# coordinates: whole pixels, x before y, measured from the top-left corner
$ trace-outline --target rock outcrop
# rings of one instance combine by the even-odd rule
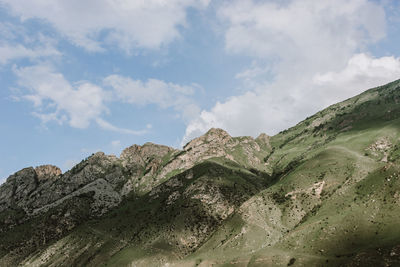
[[[263,171],[267,171],[262,159],[271,152],[271,147],[267,135],[260,135],[258,140],[248,136],[240,137],[232,137],[224,130],[216,128],[212,128],[204,135],[194,139],[185,145],[182,152],[174,158],[165,166],[159,176],[166,176],[173,171],[180,170],[182,171],[187,169],[202,161],[213,158],[220,158],[229,160],[241,165],[242,165]]]
[[[44,165],[33,168],[26,168],[10,176],[0,188],[0,212],[13,207],[21,208],[29,216],[46,212],[50,209],[56,207],[65,201],[74,197],[91,192],[91,215],[99,216],[120,203],[122,199],[130,193],[139,194],[144,194],[170,177],[186,170],[203,161],[213,158],[220,158],[259,169],[263,167],[261,159],[266,152],[260,147],[270,147],[268,135],[261,135],[256,139],[249,137],[231,137],[225,130],[212,128],[205,134],[193,140],[186,145],[182,151],[166,146],[148,143],[141,146],[133,145],[123,150],[119,158],[112,155],[106,155],[102,152],[97,152],[68,171],[64,175],[58,167],[50,165]]]
[[[6,181],[0,188],[0,212],[10,208],[17,207],[22,209],[26,209],[27,203],[27,199],[35,190],[38,186],[38,181],[36,171],[32,168],[26,168],[17,172],[9,177]]]
[[[167,192],[165,186],[169,188],[175,188],[165,200],[165,204],[169,207],[174,207],[177,201],[186,201],[189,197],[193,203],[201,202],[202,207],[210,212],[208,219],[204,223],[205,228],[198,233],[195,239],[183,237],[177,242],[183,242],[181,251],[190,251],[185,246],[190,243],[192,247],[198,246],[211,230],[215,228],[214,224],[226,219],[238,204],[229,202],[226,198],[228,192],[224,192],[219,186],[199,181],[183,190],[187,185],[181,181],[190,181],[194,176],[193,167],[209,159],[218,159],[259,168],[262,156],[266,142],[264,137],[258,141],[250,137],[231,137],[226,131],[212,128],[204,135],[193,140],[186,145],[182,151],[166,146],[148,143],[141,146],[133,145],[123,150],[119,158],[113,155],[106,155],[102,152],[98,152],[83,160],[66,173],[62,173],[58,167],[50,165],[26,168],[10,176],[4,184],[0,186],[0,213],[12,211],[9,216],[0,216],[0,225],[5,229],[12,229],[17,226],[40,218],[40,224],[36,226],[49,240],[58,238],[90,218],[100,217],[115,207],[121,204],[124,199],[130,196],[143,196],[149,192],[152,197],[158,199],[159,190]],[[46,215],[51,217],[51,227],[47,230],[45,221]],[[186,170],[190,170],[181,178],[169,179]],[[28,243],[31,244],[36,237],[32,237]],[[191,232],[190,223],[186,231]],[[166,181],[164,188],[159,186]],[[206,175],[211,179],[210,173]]]
[[[261,133],[255,140],[262,145],[263,145],[269,148],[270,150],[272,147],[270,143],[270,139],[271,137],[264,133]]]
[[[35,168],[35,171],[37,175],[37,177],[39,181],[43,181],[49,179],[58,178],[62,173],[62,172],[58,167],[51,165],[42,165]]]
[[[272,137],[262,133],[256,138],[248,136],[233,137],[223,130],[214,128],[190,142],[181,150],[154,144],[134,145],[124,150],[119,157],[98,152],[83,160],[66,173],[51,165],[26,168],[13,174],[0,187],[0,266],[163,266],[260,265],[293,266],[400,266],[398,219],[400,212],[400,142],[399,119],[400,81],[370,90],[360,95],[330,107],[306,119],[295,126]]]

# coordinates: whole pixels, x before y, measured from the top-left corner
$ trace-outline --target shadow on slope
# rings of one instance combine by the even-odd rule
[[[118,207],[101,218],[91,220],[79,226],[76,230],[30,258],[25,263],[32,264],[39,262],[50,249],[54,255],[47,260],[50,264],[59,265],[96,265],[109,261],[109,265],[121,265],[136,261],[144,260],[159,264],[164,261],[180,259],[194,251],[204,243],[226,219],[231,217],[242,203],[261,190],[273,184],[275,180],[266,174],[256,171],[251,172],[230,161],[222,159],[215,159],[201,163],[186,171],[171,178],[142,197],[131,195],[121,203]]]

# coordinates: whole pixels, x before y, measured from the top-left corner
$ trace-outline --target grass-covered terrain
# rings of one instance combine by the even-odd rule
[[[76,196],[42,214],[28,217],[18,207],[0,213],[0,265],[55,266],[400,266],[400,82],[396,81],[387,85],[369,90],[360,95],[329,107],[269,139],[243,137],[230,139],[224,143],[225,149],[213,158],[209,153],[206,160],[197,159],[189,168],[172,169],[159,181],[146,174],[152,172],[157,175],[169,164],[186,155],[191,151],[168,151],[158,159],[161,167],[150,169],[151,164],[140,166],[133,161],[129,162],[140,174],[139,190],[133,190],[123,198],[121,203],[100,217],[90,213],[90,193]],[[151,181],[151,186],[146,185],[146,181]],[[228,140],[225,135],[221,140]]]

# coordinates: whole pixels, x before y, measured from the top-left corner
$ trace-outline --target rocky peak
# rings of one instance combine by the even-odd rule
[[[23,199],[27,196],[37,188],[38,184],[37,176],[35,170],[31,167],[25,168],[8,177],[7,182],[0,186],[0,213],[5,209],[9,208],[13,203],[18,202]]]
[[[207,144],[214,145],[218,145],[222,146],[226,144],[232,140],[232,138],[225,130],[218,128],[211,128],[208,132],[201,136],[190,141],[183,149],[187,151],[200,146]]]
[[[58,177],[62,174],[62,172],[58,167],[51,165],[42,165],[35,168],[35,171],[37,175],[37,179],[40,181],[41,181]]]
[[[107,155],[103,152],[96,152],[88,158],[87,163],[89,165],[93,165],[106,166],[118,160],[118,158],[114,155]]]
[[[126,160],[131,161],[142,164],[153,158],[160,158],[175,150],[172,148],[167,146],[155,144],[153,143],[148,142],[141,146],[135,144],[123,150],[120,156],[121,161],[122,160]]]
[[[263,144],[268,145],[266,146],[271,147],[270,142],[270,136],[266,135],[268,134],[262,133],[255,139],[255,140],[260,143]]]
[[[88,159],[90,161],[95,161],[103,159],[110,156],[106,155],[104,152],[98,151],[100,152],[97,152],[91,155]]]
[[[230,137],[230,136],[227,131],[224,130],[220,128],[212,128],[206,132],[205,136],[209,136],[207,137],[214,136],[226,136]]]
[[[167,146],[150,143],[145,143],[143,146],[133,145],[123,150],[120,157],[123,166],[127,168],[137,177],[142,175],[142,173],[146,173],[149,176],[153,176],[158,170],[161,166],[163,161],[163,157],[176,150]]]
[[[125,160],[135,157],[139,157],[141,148],[141,146],[135,144],[129,147],[124,149],[121,154],[120,157],[120,159]]]
[[[157,180],[155,178],[164,164],[169,158],[176,150],[170,147],[148,142],[141,146],[137,145],[133,145],[123,150],[120,156],[120,159],[123,167],[129,170],[131,177],[125,184],[122,190],[122,196],[128,193],[134,188],[140,187],[140,190],[150,190]]]
[[[150,158],[160,158],[169,153],[174,151],[175,149],[172,148],[167,146],[155,144],[153,143],[147,142],[141,147],[141,151],[140,151],[143,158],[146,160]]]
[[[11,183],[18,187],[23,185],[30,184],[36,184],[37,180],[37,176],[35,171],[34,168],[30,167],[26,168],[25,168],[17,172],[12,175],[7,179],[7,183]]]

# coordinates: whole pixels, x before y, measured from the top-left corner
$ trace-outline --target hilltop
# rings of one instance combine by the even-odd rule
[[[99,152],[83,160],[66,173],[62,173],[58,167],[49,165],[26,168],[10,176],[0,188],[0,266],[24,265],[29,266],[168,266],[392,266],[400,265],[400,231],[398,215],[400,211],[400,80],[368,91],[325,109],[275,136],[261,134],[257,137],[233,137],[221,129],[211,129],[202,136],[191,141],[180,150],[151,143],[127,147],[118,158]]]

